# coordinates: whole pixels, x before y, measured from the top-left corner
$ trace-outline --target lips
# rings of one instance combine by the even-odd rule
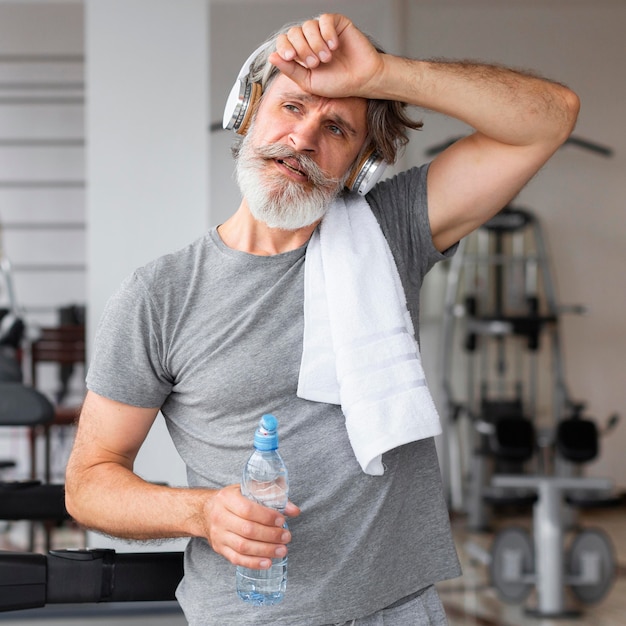
[[[291,158],[286,159],[277,159],[277,162],[296,174],[303,177],[308,178],[308,173],[301,168],[300,164],[297,159]]]

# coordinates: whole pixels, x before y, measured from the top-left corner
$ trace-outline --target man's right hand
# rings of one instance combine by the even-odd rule
[[[300,509],[289,501],[284,514],[259,504],[243,496],[238,485],[231,485],[215,492],[206,500],[203,511],[203,518],[205,525],[204,534],[215,552],[220,554],[233,564],[253,569],[268,569],[271,565],[271,559],[284,557],[287,553],[287,545],[291,539],[291,533],[285,528],[286,518],[300,515]]]

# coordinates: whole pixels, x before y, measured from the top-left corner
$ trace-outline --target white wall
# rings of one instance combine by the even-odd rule
[[[88,150],[89,282],[90,324],[96,322],[106,300],[122,279],[135,267],[159,255],[183,246],[205,229],[208,219],[207,191],[208,171],[207,138],[207,19],[203,0],[185,0],[174,3],[164,0],[94,0],[86,2],[88,111],[87,120]]]

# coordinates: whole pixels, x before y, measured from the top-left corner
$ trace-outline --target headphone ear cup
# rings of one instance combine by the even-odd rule
[[[247,132],[253,113],[262,93],[262,87],[260,83],[250,82],[249,77],[252,66],[257,56],[270,47],[274,42],[268,41],[258,47],[247,59],[241,68],[236,81],[231,90],[227,99],[223,115],[222,125],[224,129],[233,130],[239,135],[243,135]]]
[[[262,93],[262,88],[260,83],[251,83],[250,86],[249,96],[246,105],[242,109],[241,113],[242,117],[241,122],[235,132],[239,135],[246,135],[253,117],[253,114],[260,100]]]
[[[351,192],[356,192],[360,195],[365,195],[378,183],[388,165],[376,151],[374,147],[366,151],[355,165],[344,186]]]
[[[240,135],[245,135],[250,124],[254,110],[262,94],[262,86],[258,83],[250,83],[243,79],[236,82],[232,88],[225,106],[223,120],[223,128],[231,130]]]

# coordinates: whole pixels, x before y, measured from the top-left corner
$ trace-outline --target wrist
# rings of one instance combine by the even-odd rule
[[[184,492],[178,504],[178,509],[181,514],[180,521],[180,530],[182,536],[207,538],[209,534],[209,520],[213,501],[216,491],[211,489],[197,488],[190,489],[180,489]]]
[[[410,104],[419,105],[420,88],[425,62],[410,59],[381,52],[382,68],[371,82],[370,92],[364,96],[371,99],[393,100]]]

